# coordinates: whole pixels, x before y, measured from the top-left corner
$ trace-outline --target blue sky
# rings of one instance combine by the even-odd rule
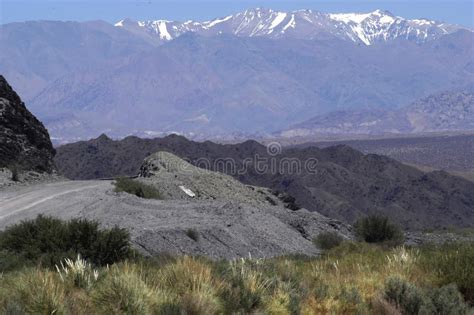
[[[85,1],[71,0],[0,0],[0,24],[19,21],[32,20],[72,20],[79,21],[100,19],[111,22],[115,22],[126,17],[137,20],[152,19],[187,20],[207,20],[227,15],[253,7],[263,7],[281,10],[313,9],[325,12],[365,12],[380,9],[388,10],[397,15],[409,18],[427,18],[474,27],[474,0],[467,1],[461,0],[442,1],[438,0],[396,0],[378,1],[374,0],[358,1],[290,1],[286,0],[262,1],[240,0],[210,0],[206,1],[190,0],[89,0]]]

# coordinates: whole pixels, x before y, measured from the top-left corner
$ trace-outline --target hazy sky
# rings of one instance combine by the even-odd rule
[[[18,21],[46,19],[51,20],[74,20],[79,21],[99,19],[114,22],[126,17],[137,20],[152,19],[186,20],[190,19],[203,21],[227,15],[253,7],[262,7],[282,10],[313,9],[325,12],[365,12],[377,9],[390,10],[393,14],[409,18],[427,18],[474,27],[474,0],[467,1],[463,0],[440,1],[436,0],[396,0],[378,1],[374,0],[358,1],[290,1],[286,0],[262,1],[240,0],[210,0],[206,1],[186,0],[90,0],[86,1],[70,0],[57,1],[53,0],[0,0],[0,24]]]

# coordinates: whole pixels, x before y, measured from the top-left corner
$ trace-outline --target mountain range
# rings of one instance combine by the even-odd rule
[[[396,16],[388,11],[378,10],[367,13],[355,13],[327,14],[311,10],[301,10],[290,12],[282,12],[261,8],[257,8],[205,22],[189,21],[181,22],[162,20],[135,21],[128,19],[119,21],[114,25],[141,35],[145,38],[158,44],[172,40],[186,33],[191,32],[206,36],[213,36],[221,34],[228,34],[243,37],[289,38],[310,40],[317,39],[336,38],[366,45],[402,39],[421,43],[436,39],[442,36],[464,28],[460,26],[443,23],[426,19],[415,19],[411,20]]]
[[[276,134],[279,136],[288,138],[336,135],[391,135],[428,133],[455,132],[474,130],[474,86],[470,86],[470,90],[454,91],[447,91],[434,94],[416,101],[399,109],[376,108],[368,109],[334,111],[327,114],[317,116],[292,126]]]
[[[30,105],[32,111],[45,123],[55,142],[67,142],[94,137],[104,132],[113,137],[123,137],[128,135],[157,136],[175,132],[195,139],[236,137],[266,135],[288,129],[313,117],[344,111],[374,110],[395,110],[433,95],[463,91],[474,84],[474,35],[471,29],[429,20],[408,20],[380,10],[362,14],[326,14],[309,10],[278,12],[266,9],[253,9],[207,22],[134,21],[125,19],[113,25],[102,21],[80,22],[38,21],[0,25],[0,44],[3,48],[0,57],[0,71]]]

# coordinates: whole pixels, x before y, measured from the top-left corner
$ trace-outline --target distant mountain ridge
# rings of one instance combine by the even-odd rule
[[[204,22],[189,21],[181,22],[162,20],[134,21],[127,18],[118,22],[114,25],[135,32],[144,32],[149,38],[158,42],[164,42],[172,40],[188,32],[193,32],[206,36],[214,36],[220,34],[229,34],[244,37],[289,38],[308,39],[319,39],[327,37],[332,37],[366,45],[370,45],[380,42],[386,42],[401,39],[421,43],[436,39],[443,35],[451,33],[457,30],[467,28],[426,19],[415,19],[411,20],[396,16],[389,12],[381,10],[365,13],[350,13],[328,14],[312,10],[300,10],[289,12],[283,12],[260,8],[255,8],[224,17]]]
[[[330,15],[307,10],[286,13],[263,9],[255,9],[208,22],[144,22],[122,21],[116,26],[102,21],[82,22],[37,21],[0,25],[0,71],[23,97],[34,114],[44,122],[56,144],[92,138],[104,132],[117,139],[132,135],[151,137],[178,133],[194,139],[234,139],[265,137],[316,116],[369,108],[394,110],[441,91],[457,91],[464,86],[474,84],[474,33],[470,30],[442,23],[401,19],[381,10],[366,14],[342,14]],[[197,31],[186,31],[195,26]]]
[[[390,109],[370,109],[339,111],[317,116],[298,124],[296,124],[277,134],[284,137],[301,137],[336,134],[341,135],[376,135],[445,132],[474,131],[474,86],[471,90],[453,91],[447,91],[434,94],[416,101],[409,105],[396,110]]]

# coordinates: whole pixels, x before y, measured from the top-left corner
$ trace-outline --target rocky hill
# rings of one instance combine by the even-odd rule
[[[4,77],[0,75],[0,168],[5,167],[17,167],[23,170],[31,170],[41,172],[52,172],[54,168],[53,158],[55,153],[48,132],[40,121],[33,115],[28,110],[20,98],[8,83]]]
[[[442,172],[425,173],[389,158],[372,154],[366,155],[347,146],[338,146],[322,149],[315,147],[285,149],[275,155],[264,146],[254,141],[250,141],[233,145],[221,145],[207,141],[203,143],[193,142],[179,136],[172,136],[154,139],[144,139],[129,137],[119,141],[114,141],[103,135],[98,139],[66,145],[59,148],[56,160],[59,168],[70,178],[94,178],[138,174],[143,159],[154,152],[161,151],[171,152],[195,165],[228,174],[246,184],[267,187],[275,191],[284,192],[295,198],[295,203],[304,208],[350,223],[354,222],[358,217],[372,213],[385,214],[408,229],[439,228],[451,226],[471,226],[474,222],[474,183]],[[262,159],[267,168],[262,169],[257,159]],[[281,166],[275,170],[272,165]],[[296,161],[296,165],[291,166],[292,161]],[[307,161],[311,162],[308,169]]]
[[[315,146],[322,147],[326,147],[343,144],[347,145],[366,154],[373,153],[390,157],[394,159],[405,163],[453,172],[474,172],[474,134],[463,134],[459,135],[441,135],[372,139],[308,142],[295,145],[301,147]]]

